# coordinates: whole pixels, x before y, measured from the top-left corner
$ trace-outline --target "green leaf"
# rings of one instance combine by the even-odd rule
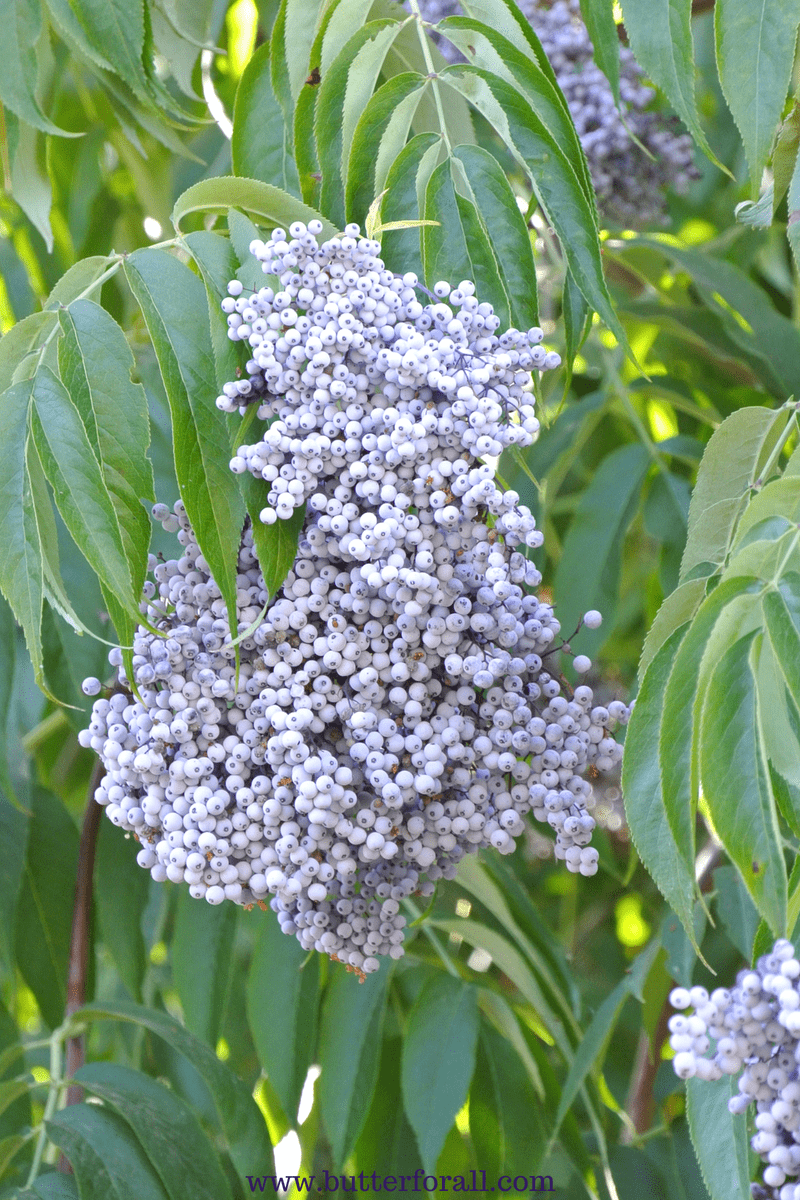
[[[778,3],[762,0],[751,3],[741,0],[721,0],[714,7],[716,51],[721,88],[742,137],[750,170],[751,186],[755,195],[772,147],[777,125],[783,113],[793,64],[800,8],[796,2]]]
[[[403,1047],[402,1084],[406,1113],[417,1138],[423,1163],[429,1174],[436,1170],[436,1161],[457,1113],[465,1101],[474,1069],[479,1023],[475,986],[442,974],[429,981],[421,992],[409,1015]]]
[[[788,214],[787,219],[787,235],[794,259],[796,268],[800,260],[800,208],[800,153],[798,153],[790,179],[787,201]]]
[[[335,1165],[344,1162],[361,1132],[376,1085],[380,1057],[381,1033],[390,971],[385,967],[369,976],[363,984],[341,967],[337,968],[325,994],[320,1018],[319,1059],[321,1074],[318,1086],[320,1113],[331,1144]]]
[[[800,707],[800,576],[794,571],[777,581],[776,590],[770,590],[764,595],[763,603],[766,626],[775,656],[796,706]]]
[[[564,332],[567,368],[571,379],[571,374],[575,357],[586,339],[590,327],[591,311],[570,272],[566,271],[562,296],[562,317],[564,324]]]
[[[45,135],[38,129],[17,119],[13,112],[7,111],[5,115],[8,155],[10,162],[11,191],[15,200],[42,237],[50,254],[53,248],[53,235],[50,218],[52,201],[52,189],[45,160],[46,148]]]
[[[700,733],[700,712],[704,697],[706,679],[701,670],[704,660],[713,664],[717,659],[708,645],[724,614],[727,623],[732,614],[748,610],[757,605],[758,582],[746,577],[737,577],[721,583],[701,605],[676,655],[663,697],[663,720],[657,745],[661,774],[662,797],[667,820],[678,851],[682,857],[687,871],[692,871],[695,857],[695,827],[698,780],[697,758]]]
[[[46,0],[46,6],[55,28],[77,57],[84,57],[102,70],[112,72],[112,66],[103,55],[99,53],[87,38],[82,26],[75,14],[69,0]]]
[[[755,634],[741,638],[722,654],[711,677],[703,709],[700,748],[700,770],[703,790],[716,831],[731,859],[738,868],[759,911],[777,936],[785,936],[787,905],[787,880],[774,797],[759,730],[753,659]]]
[[[691,0],[622,0],[622,9],[625,26],[634,55],[646,74],[663,92],[700,147],[713,163],[726,173],[731,174],[715,157],[708,144],[698,116],[694,85],[694,52],[691,27]]]
[[[653,749],[658,745],[664,719],[663,699],[665,689],[674,660],[686,631],[685,625],[670,634],[654,656],[643,678],[626,736],[623,764],[623,789],[627,819],[635,847],[648,872],[677,915],[696,947],[692,913],[692,900],[695,889],[694,877],[678,848],[665,811],[659,760]]]
[[[76,1081],[115,1110],[132,1129],[171,1200],[185,1200],[188,1194],[194,1200],[231,1200],[231,1191],[218,1159],[198,1119],[182,1099],[159,1082],[139,1072],[118,1064],[99,1062],[83,1066],[75,1074]]]
[[[608,80],[618,108],[622,107],[619,88],[620,69],[619,64],[619,53],[620,45],[617,27],[614,17],[612,0],[580,0],[581,13],[594,48],[594,59]]]
[[[422,228],[424,277],[429,287],[441,279],[473,279],[479,295],[491,302],[503,329],[509,325],[509,298],[500,275],[491,240],[474,203],[457,192],[453,175],[456,169],[452,159],[447,159],[433,171],[426,191],[424,219],[437,222]]]
[[[567,634],[576,626],[583,612],[590,608],[600,609],[606,619],[606,629],[592,637],[589,631],[581,631],[581,645],[591,648],[605,639],[613,625],[624,537],[638,505],[640,490],[651,461],[646,448],[638,443],[620,447],[606,456],[594,472],[591,482],[581,495],[565,540],[554,583],[554,592],[559,604],[559,619]]]
[[[217,1044],[228,994],[230,969],[236,927],[237,907],[227,903],[216,907],[192,898],[187,889],[179,889],[176,922],[171,947],[173,979],[181,1004],[186,1025],[193,1034],[213,1047]]]
[[[408,1174],[422,1167],[415,1136],[406,1116],[402,1098],[400,1072],[402,1049],[402,1038],[383,1037],[378,1080],[364,1127],[354,1149],[355,1164],[367,1174],[374,1170],[382,1174]]]
[[[43,132],[69,137],[80,136],[57,127],[44,113],[36,95],[37,73],[37,46],[43,26],[43,17],[40,0],[0,0],[0,25],[4,32],[6,51],[4,68],[0,75],[0,102],[24,122]]]
[[[687,1118],[696,1155],[711,1200],[750,1200],[747,1123],[743,1115],[733,1116],[728,1109],[728,1100],[738,1093],[736,1079],[724,1075],[720,1080],[713,1082],[689,1079],[686,1086]]]
[[[106,58],[114,70],[139,98],[149,100],[149,84],[144,68],[143,60],[145,37],[144,6],[142,0],[70,0],[70,4],[82,27],[87,39],[97,53]]]
[[[737,871],[733,867],[720,866],[715,869],[713,878],[717,896],[717,910],[728,936],[745,960],[749,959],[759,923],[759,915]]]
[[[406,143],[410,127],[427,82],[423,76],[414,72],[405,72],[384,83],[369,100],[354,130],[346,171],[345,205],[347,221],[356,221],[363,226],[372,200],[383,190],[389,170]]]
[[[266,1072],[290,1123],[295,1122],[302,1090],[315,1047],[319,981],[319,955],[308,956],[294,937],[283,935],[273,913],[259,915],[259,928],[247,981],[247,1008],[248,1020],[260,1062]]]
[[[114,262],[114,256],[95,255],[80,260],[71,266],[61,277],[52,289],[43,306],[44,310],[56,312],[61,306],[68,306],[74,301],[84,298],[84,293],[95,290],[94,286],[100,278]]]
[[[61,1174],[60,1172],[54,1171],[39,1176],[32,1185],[32,1190],[29,1194],[39,1200],[80,1200],[74,1176]],[[22,1195],[27,1197],[28,1193],[23,1192]]]
[[[288,0],[285,9],[285,25],[284,29],[285,51],[289,85],[292,97],[296,101],[308,72],[309,54],[315,38],[318,22],[321,16],[318,0]]]
[[[3,391],[7,390],[15,383],[31,377],[37,368],[40,359],[42,343],[55,327],[56,321],[54,314],[47,312],[36,312],[16,324],[0,338],[0,385]]]
[[[237,175],[269,183],[276,180],[285,191],[295,193],[299,190],[296,167],[286,148],[286,129],[283,112],[272,88],[270,61],[270,44],[266,43],[258,48],[248,63],[238,85],[234,108],[231,147],[233,171]]]
[[[216,386],[220,391],[225,383],[234,379],[239,361],[239,355],[236,344],[229,339],[226,318],[220,306],[222,298],[227,295],[227,284],[237,276],[238,260],[230,240],[217,233],[203,231],[187,234],[183,239],[201,273],[206,289],[211,337],[216,373]],[[229,218],[236,211],[230,209]]]
[[[177,231],[186,216],[194,212],[225,213],[232,207],[243,210],[270,228],[285,227],[295,221],[323,220],[323,238],[331,238],[336,232],[336,228],[316,211],[278,187],[253,179],[223,176],[200,181],[189,188],[179,197],[174,206],[171,219]],[[152,250],[140,253],[157,253]]]
[[[341,228],[345,222],[343,170],[350,154],[352,135],[359,117],[371,96],[385,56],[398,30],[397,21],[387,20],[371,21],[357,29],[326,72],[317,90],[314,121],[314,132],[322,175],[320,205],[324,212]]]
[[[539,1168],[546,1144],[546,1136],[540,1113],[540,1102],[523,1065],[511,1045],[484,1018],[481,1022],[477,1048],[475,1072],[469,1092],[469,1129],[478,1159],[488,1176],[527,1174]]]
[[[2,396],[4,420],[3,437],[0,441],[0,521],[4,534],[0,542],[0,587],[18,622],[22,627],[38,685],[43,685],[43,656],[41,632],[44,581],[41,542],[25,459],[29,413],[33,381],[25,381],[6,390]]]
[[[589,304],[606,323],[623,347],[627,347],[627,339],[611,303],[602,270],[595,213],[580,180],[567,156],[525,99],[516,88],[492,73],[469,65],[455,65],[445,69],[442,76],[460,91],[494,127],[529,177],[548,221],[556,231],[573,278]]]
[[[758,466],[764,459],[786,419],[785,413],[762,408],[742,408],[728,417],[712,436],[703,455],[689,509],[687,541],[681,564],[681,581],[685,580],[693,569],[702,563],[708,562],[720,565],[724,563],[747,499],[749,489],[757,477]]]
[[[521,331],[538,324],[538,310],[536,284],[536,271],[530,235],[506,175],[494,157],[480,146],[459,146],[454,149],[454,155],[463,165],[467,183],[481,228],[490,242],[501,286],[508,299],[510,323]],[[487,299],[491,300],[491,294],[485,293]]]
[[[141,1000],[141,988],[146,968],[145,946],[140,922],[148,900],[150,881],[148,875],[136,862],[137,843],[126,837],[123,831],[106,819],[102,819],[98,836],[95,871],[95,894],[103,942],[111,956],[125,986],[134,1000]]]
[[[14,935],[19,969],[35,996],[44,1020],[51,1029],[57,1027],[63,1019],[66,996],[67,970],[75,889],[79,838],[77,830],[62,803],[51,793],[35,786],[31,791],[32,813],[24,872],[17,910]]]
[[[254,544],[269,598],[274,599],[283,584],[297,557],[298,542],[305,518],[305,505],[295,509],[290,519],[277,519],[272,525],[265,525],[260,519],[259,513],[268,505],[265,498],[268,488],[248,473],[239,477],[248,511],[251,517]]]
[[[211,353],[206,292],[201,280],[173,256],[158,250],[139,250],[127,258],[125,271],[150,332],[168,397],[172,419],[176,475],[186,511],[201,550],[225,602],[231,631],[236,627],[236,554],[244,519],[244,508],[236,480],[229,468],[231,454],[227,423],[216,405],[215,369]]]
[[[62,1150],[69,1161],[77,1178],[81,1200],[167,1200],[167,1194],[141,1145],[126,1122],[103,1106],[75,1104],[64,1109],[46,1123],[47,1133],[52,1142]]]
[[[424,212],[418,198],[420,191],[423,198],[442,143],[434,132],[417,134],[406,145],[394,161],[385,180],[386,194],[381,205],[381,218],[386,223],[396,220],[421,218]],[[385,232],[383,236],[382,256],[390,269],[403,272],[413,270],[420,279],[424,277],[421,250],[421,229],[410,228]]]
[[[89,300],[77,300],[59,314],[62,332],[58,348],[61,379],[80,415],[116,512],[132,577],[134,595],[139,596],[144,581],[150,537],[150,520],[141,500],[155,501],[152,467],[147,456],[150,434],[147,400],[142,385],[131,381],[134,360],[122,330],[99,305]]]
[[[185,38],[199,47],[210,46],[215,35],[212,29],[212,22],[215,18],[215,0],[193,0],[192,5],[186,5],[180,0],[163,0],[163,9],[176,30]]]
[[[14,961],[14,933],[16,912],[22,883],[29,831],[29,823],[26,815],[0,790],[0,953],[7,969],[11,969]],[[27,790],[23,797],[28,802]],[[13,676],[4,676],[9,682]]]
[[[32,429],[34,440],[45,474],[53,489],[58,509],[74,541],[104,586],[124,604],[134,608],[140,597],[132,582],[132,566],[142,578],[144,573],[139,564],[130,560],[123,539],[118,515],[77,406],[59,379],[45,366],[35,376],[33,391]]]
[[[693,579],[678,586],[664,601],[658,611],[648,632],[640,658],[638,670],[641,679],[659,648],[673,631],[693,618],[703,600],[705,592],[705,579]]]
[[[167,1013],[148,1008],[119,1003],[97,1003],[85,1006],[74,1015],[76,1020],[116,1019],[141,1025],[163,1039],[178,1053],[184,1056],[199,1073],[207,1085],[213,1099],[220,1125],[225,1135],[235,1167],[241,1175],[253,1170],[253,1164],[258,1164],[258,1170],[272,1169],[272,1152],[263,1118],[247,1086],[220,1061],[212,1050],[194,1037]]]

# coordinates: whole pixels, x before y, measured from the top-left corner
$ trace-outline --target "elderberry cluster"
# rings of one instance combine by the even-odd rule
[[[560,359],[541,348],[541,330],[502,332],[489,304],[478,303],[472,283],[437,284],[428,297],[415,276],[387,272],[374,243],[352,226],[320,247],[320,223],[309,222],[250,245],[273,284],[249,295],[233,280],[224,304],[232,339],[250,344],[245,378],[226,385],[217,405],[230,413],[257,405],[256,417],[272,421],[253,443],[240,446],[230,466],[267,482],[264,524],[285,520],[305,504],[296,561],[259,625],[256,620],[269,599],[248,528],[240,546],[235,632],[181,505],[153,510],[185,547],[180,560],[155,565],[145,612],[160,636],[139,629],[132,664],[140,700],[127,693],[97,701],[84,741],[100,753],[108,771],[96,794],[111,818],[144,842],[138,860],[157,877],[189,882],[192,895],[213,903],[270,901],[284,931],[364,974],[377,969],[379,956],[403,954],[402,900],[413,893],[430,895],[438,878],[452,878],[463,855],[485,846],[510,854],[528,811],[556,831],[555,855],[584,876],[597,871],[587,767],[609,771],[622,755],[610,731],[629,716],[625,705],[594,706],[591,689],[580,685],[568,699],[548,663],[561,629],[552,608],[533,593],[540,573],[519,547],[542,545],[531,514],[514,492],[501,492],[482,456],[531,443],[538,428],[529,387],[531,370],[554,368]],[[231,634],[241,639],[238,680]],[[601,614],[589,611],[583,621],[596,628]],[[111,658],[126,685],[120,652]]]
[[[519,0],[519,7],[536,32],[565,97],[586,157],[600,210],[611,222],[634,228],[663,223],[666,189],[682,193],[698,173],[692,159],[692,142],[675,117],[652,108],[656,95],[628,47],[620,47],[620,93],[623,112],[618,111],[608,80],[594,61],[592,43],[581,15],[580,0],[556,0],[551,5],[540,0]],[[434,22],[463,11],[457,0],[421,0],[420,9],[427,20]],[[460,57],[451,43],[440,37],[439,46],[446,58]]]
[[[678,1012],[669,1019],[670,1043],[675,1052],[674,1071],[682,1079],[714,1080],[741,1072],[738,1095],[731,1098],[728,1109],[735,1114],[744,1113],[754,1101],[756,1133],[751,1141],[752,1148],[767,1165],[761,1183],[752,1184],[753,1200],[800,1200],[800,967],[791,942],[779,938],[770,953],[759,958],[754,970],[740,970],[734,989],[718,988],[709,995],[703,987],[675,988],[669,999]]]

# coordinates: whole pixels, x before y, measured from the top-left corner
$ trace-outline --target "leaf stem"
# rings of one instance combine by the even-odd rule
[[[461,975],[442,944],[438,936],[428,923],[423,921],[421,925],[421,930],[431,943],[446,969],[455,978],[461,979]],[[421,915],[420,910],[412,900],[407,898],[403,900],[403,905],[414,921],[418,920]]]
[[[448,154],[452,156],[452,146],[449,138],[439,83],[438,74],[435,69],[427,38],[424,31],[422,14],[419,7],[418,0],[409,0],[409,6],[415,21],[423,55],[431,82],[438,117],[440,122],[442,139]]]
[[[54,1030],[48,1042],[50,1050],[50,1073],[49,1088],[29,1174],[26,1183],[26,1188],[30,1188],[37,1177],[40,1170],[47,1141],[46,1125],[55,1113],[63,1080],[62,1069],[63,1065],[62,1052],[62,1043],[66,1030],[66,1024]]]

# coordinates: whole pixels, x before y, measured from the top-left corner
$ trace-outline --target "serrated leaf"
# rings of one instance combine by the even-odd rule
[[[44,113],[36,96],[37,70],[36,45],[42,30],[43,18],[40,0],[0,0],[0,25],[3,29],[6,49],[4,68],[0,75],[0,100],[5,107],[30,126],[43,132],[68,137],[80,136],[56,126]]]
[[[295,1121],[302,1090],[315,1047],[319,981],[319,955],[309,958],[296,939],[282,933],[273,914],[262,914],[247,982],[247,1008],[248,1020],[260,1062],[266,1072],[290,1123]]]
[[[50,792],[35,786],[31,792],[32,815],[23,877],[16,914],[15,939],[19,969],[35,996],[44,1020],[51,1029],[57,1027],[63,1019],[66,996],[67,969],[75,889],[79,838],[77,830],[62,803]]]
[[[314,132],[322,175],[320,203],[323,210],[340,228],[345,223],[343,170],[350,152],[353,131],[357,121],[372,93],[385,56],[398,30],[397,21],[387,20],[371,21],[357,29],[326,72],[317,90],[314,120]]]
[[[705,592],[705,581],[701,579],[693,579],[679,585],[663,602],[648,632],[640,658],[638,669],[640,680],[659,648],[674,630],[693,618],[703,600]]]
[[[775,657],[796,706],[800,707],[800,575],[791,571],[776,583],[776,589],[766,592],[763,599],[766,626]]]
[[[305,505],[295,509],[291,517],[287,519],[279,519],[269,526],[260,521],[259,513],[265,507],[269,507],[266,499],[267,487],[250,475],[239,476],[248,510],[251,517],[254,545],[268,595],[272,601],[283,584],[297,557],[298,542],[305,518]]]
[[[200,181],[186,190],[176,201],[171,218],[177,231],[184,217],[194,212],[225,213],[232,207],[240,209],[260,220],[270,228],[285,227],[295,221],[321,220],[323,224],[322,238],[333,237],[337,229],[316,211],[281,189],[254,179],[247,179],[230,176],[224,176]]]
[[[653,750],[658,743],[665,718],[663,704],[664,692],[674,660],[686,631],[685,624],[672,632],[655,654],[643,678],[626,736],[623,764],[623,790],[627,818],[633,841],[642,862],[696,946],[692,912],[692,899],[695,889],[694,877],[681,854],[671,831],[665,810],[659,762]]]
[[[724,563],[736,529],[737,522],[744,509],[750,486],[755,480],[758,467],[771,440],[775,438],[786,418],[783,413],[761,408],[743,408],[733,413],[714,433],[707,446],[700,465],[689,509],[687,541],[681,564],[681,581],[685,580],[693,568],[702,562]]]
[[[340,967],[336,970],[324,996],[320,1019],[319,1056],[321,1075],[318,1086],[320,1113],[331,1144],[335,1165],[344,1162],[358,1137],[365,1121],[377,1080],[383,1019],[390,972],[384,964],[383,969],[368,976],[363,984]]]
[[[178,1053],[184,1056],[201,1075],[211,1094],[220,1124],[229,1146],[231,1157],[239,1174],[243,1175],[257,1163],[259,1170],[273,1169],[272,1151],[263,1119],[248,1087],[222,1062],[211,1049],[195,1038],[167,1013],[131,1004],[113,1003],[95,1003],[84,1007],[75,1014],[75,1020],[91,1020],[110,1019],[130,1022],[144,1027],[163,1039]]]
[[[125,266],[126,274],[150,332],[168,397],[172,419],[176,475],[186,511],[201,550],[225,602],[232,631],[236,625],[236,554],[244,519],[244,508],[236,481],[230,469],[230,441],[224,416],[216,406],[216,389],[205,287],[199,278],[170,254],[155,250],[140,250],[129,256]]]
[[[616,23],[614,17],[612,0],[580,0],[581,13],[593,46],[595,61],[607,78],[618,108],[622,108],[619,87],[620,70],[619,61],[620,42]]]
[[[142,578],[144,573],[139,564],[131,561],[121,531],[119,518],[79,411],[61,382],[47,367],[41,367],[35,378],[32,394],[32,430],[35,444],[46,476],[53,489],[57,507],[74,541],[102,583],[125,606],[136,607],[139,596],[132,583],[133,567]]]
[[[678,852],[682,857],[687,871],[692,871],[695,857],[695,828],[698,781],[697,759],[700,733],[700,713],[704,698],[705,678],[701,669],[705,660],[713,665],[717,658],[710,650],[709,643],[723,617],[727,619],[737,610],[748,610],[757,606],[758,581],[745,577],[737,577],[720,584],[700,606],[677,652],[663,695],[663,718],[657,743],[664,811]]]
[[[714,7],[716,54],[721,88],[741,135],[750,169],[751,187],[757,189],[772,146],[776,129],[784,108],[793,64],[800,10],[797,0],[777,3],[761,0],[751,3],[741,0],[720,0]]]
[[[405,1110],[416,1135],[423,1163],[429,1174],[435,1172],[437,1159],[455,1117],[465,1100],[474,1069],[479,1023],[476,991],[474,986],[447,975],[439,975],[428,982],[421,992],[409,1015],[403,1044],[402,1083]]]
[[[46,147],[45,136],[39,129],[19,120],[13,112],[6,111],[5,118],[8,157],[10,161],[10,173],[11,191],[15,200],[43,239],[49,254],[53,248],[53,235],[50,218],[52,199],[52,189],[45,160]]]
[[[121,829],[105,818],[101,821],[97,844],[95,871],[95,894],[103,943],[110,954],[124,985],[134,1000],[141,1000],[141,988],[146,968],[145,946],[140,922],[148,900],[150,880],[148,874],[136,862],[137,843],[126,837]]]
[[[731,174],[717,159],[709,146],[700,122],[696,103],[694,83],[694,52],[691,27],[691,0],[622,0],[622,9],[625,26],[636,59],[648,77],[662,90],[698,145],[712,162],[727,174]]]
[[[213,0],[195,0],[188,6],[180,0],[163,0],[163,9],[176,30],[185,38],[199,47],[210,46],[215,33],[212,27],[215,5]]]
[[[62,1150],[70,1163],[78,1182],[81,1200],[168,1200],[167,1194],[141,1145],[126,1122],[108,1109],[97,1105],[75,1104],[64,1109],[45,1124],[50,1140]]]
[[[284,115],[273,90],[271,79],[270,45],[267,43],[258,48],[248,63],[238,85],[234,107],[231,149],[233,170],[236,175],[270,183],[276,180],[285,191],[296,193],[299,189],[296,169],[286,146],[286,129]]]
[[[220,306],[221,300],[227,293],[227,284],[236,277],[238,263],[231,241],[214,232],[199,231],[186,235],[183,239],[199,269],[206,287],[211,340],[214,356],[216,385],[220,392],[224,384],[235,378],[239,357],[236,344],[229,339],[226,318]]]
[[[285,12],[285,27],[284,38],[289,87],[295,102],[307,75],[310,51],[314,41],[318,22],[321,15],[318,0],[288,0]]]
[[[422,75],[412,72],[406,72],[384,83],[370,99],[355,128],[347,164],[345,196],[346,219],[364,225],[365,216],[373,199],[383,188],[389,169],[406,143],[410,126],[427,82]]]
[[[31,377],[34,373],[41,356],[41,346],[56,324],[56,316],[49,312],[36,312],[20,321],[4,334],[0,340],[0,386],[4,392],[15,383]]]
[[[46,7],[57,31],[77,57],[83,56],[102,70],[111,72],[113,68],[108,61],[89,41],[81,24],[74,12],[69,0],[46,0]]]
[[[787,881],[774,797],[758,725],[754,671],[755,635],[749,634],[730,646],[720,658],[711,676],[703,708],[699,760],[703,790],[716,831],[731,859],[737,867],[759,911],[777,936],[784,936],[787,911]]]
[[[61,277],[52,289],[43,306],[44,310],[56,312],[62,305],[66,306],[77,300],[84,298],[84,294],[94,289],[97,282],[114,263],[114,256],[94,255],[80,260],[71,266]]]
[[[76,1082],[111,1106],[133,1131],[171,1200],[184,1200],[188,1194],[194,1200],[231,1200],[231,1191],[218,1159],[198,1119],[182,1099],[159,1082],[139,1072],[118,1064],[99,1062],[83,1066],[75,1074]]]
[[[736,1079],[724,1075],[720,1080],[712,1082],[689,1079],[686,1088],[687,1116],[693,1144],[704,1181],[712,1200],[749,1200],[751,1194],[748,1155],[747,1123],[744,1115],[733,1116],[727,1106],[730,1098],[738,1093]]]
[[[84,31],[86,38],[95,50],[109,61],[114,70],[139,98],[149,99],[149,86],[143,63],[145,36],[144,6],[142,0],[70,0],[71,5]]]
[[[564,152],[525,99],[516,88],[492,73],[467,64],[448,67],[441,75],[461,92],[495,128],[528,176],[549,222],[557,233],[570,271],[589,304],[605,322],[623,347],[627,347],[627,338],[611,304],[602,269],[594,208],[586,196],[579,178]]]
[[[173,980],[180,1000],[186,1026],[197,1037],[213,1047],[217,1044],[228,994],[230,966],[236,927],[237,907],[227,903],[216,907],[193,898],[185,888],[179,891],[175,928],[171,945]]]
[[[133,594],[138,597],[144,581],[150,537],[150,520],[141,500],[155,501],[153,473],[147,454],[150,438],[147,399],[142,385],[131,381],[134,360],[122,330],[100,306],[89,300],[77,300],[59,314],[62,333],[58,348],[61,379],[81,417],[117,515],[132,579]]]
[[[737,871],[733,867],[719,866],[714,871],[714,884],[717,894],[717,911],[731,940],[745,960],[749,959],[759,923],[759,915]]]

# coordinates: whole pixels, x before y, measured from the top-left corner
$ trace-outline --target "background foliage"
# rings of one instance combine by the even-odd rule
[[[5,1197],[238,1197],[251,1193],[246,1177],[286,1170],[549,1174],[561,1196],[726,1198],[748,1193],[745,1119],[727,1116],[725,1082],[683,1092],[665,1058],[665,999],[671,982],[727,980],[758,945],[794,927],[800,905],[794,860],[800,832],[800,595],[795,395],[800,395],[797,272],[800,112],[792,96],[797,4],[731,1],[692,16],[689,0],[582,1],[600,65],[616,88],[620,14],[633,52],[696,139],[700,176],[661,229],[635,232],[604,227],[569,113],[536,36],[510,0],[477,0],[441,26],[467,60],[449,67],[411,15],[390,0],[333,2],[6,0],[3,11],[11,43],[0,80],[4,189],[0,207],[0,380],[4,416],[0,463],[0,677],[0,1186]],[[593,606],[604,611],[603,628],[579,634],[603,696],[630,696],[641,685],[625,757],[626,816],[615,780],[598,793],[600,874],[589,882],[554,867],[546,838],[531,830],[512,859],[468,860],[414,927],[406,958],[361,985],[328,962],[304,957],[268,914],[198,904],[170,884],[152,884],[119,829],[100,821],[94,869],[78,841],[94,759],[75,739],[89,709],[78,688],[84,675],[108,676],[105,641],[130,644],[149,550],[170,553],[170,539],[152,532],[140,499],[183,500],[225,597],[233,603],[235,552],[244,515],[263,506],[227,469],[235,430],[213,405],[219,386],[240,364],[217,304],[229,277],[252,280],[246,249],[256,232],[320,211],[330,232],[366,215],[382,192],[377,224],[428,219],[440,224],[382,232],[388,265],[427,279],[471,277],[507,323],[542,326],[567,368],[542,386],[540,441],[498,466],[546,531],[539,562],[566,632]],[[93,895],[84,996],[67,992],[76,877]],[[294,554],[272,525],[263,531],[259,561],[276,590]],[[76,1059],[75,1023],[85,1029],[86,1061],[76,1075],[90,1102],[62,1105]],[[73,1176],[54,1170],[61,1151]]]

